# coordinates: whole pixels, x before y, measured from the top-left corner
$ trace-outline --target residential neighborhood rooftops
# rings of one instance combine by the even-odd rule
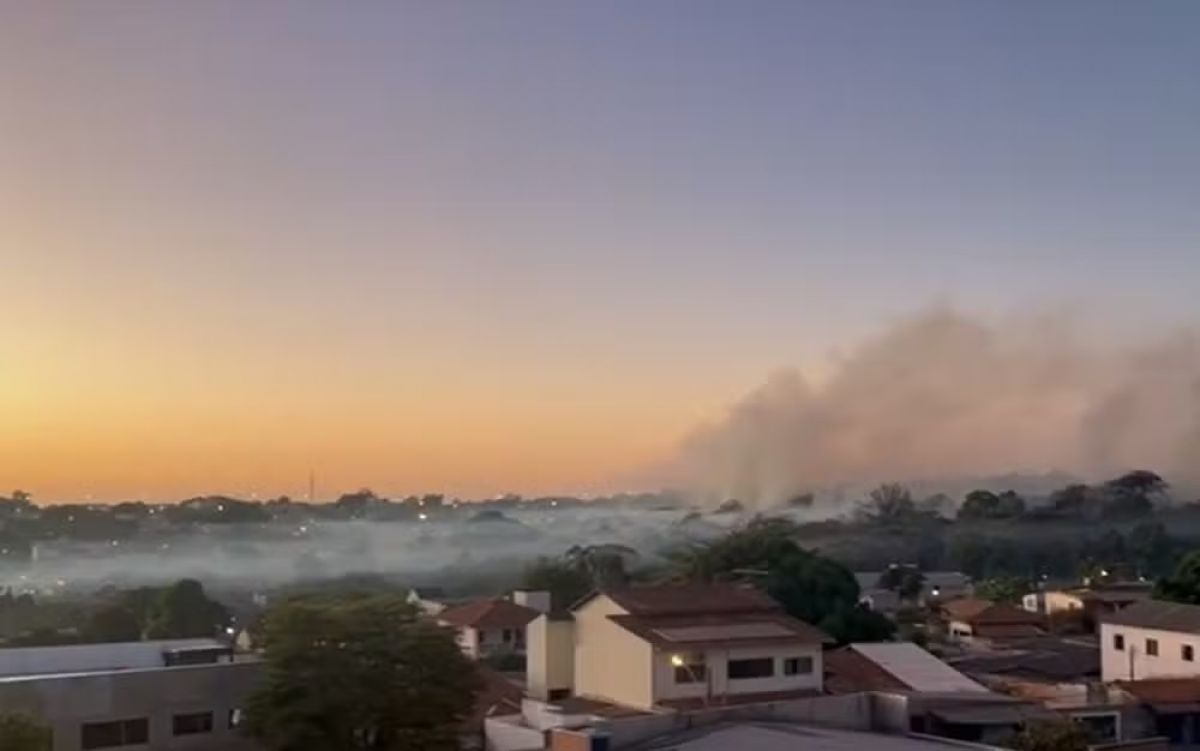
[[[538,611],[506,600],[496,599],[480,600],[448,608],[437,615],[438,620],[451,626],[496,629],[522,629],[540,615]]]
[[[666,585],[622,588],[606,590],[602,593],[633,615],[677,616],[704,614],[727,614],[781,610],[779,604],[765,594],[753,588],[729,584],[708,584],[704,585]],[[600,592],[596,592],[582,600],[572,608],[576,610],[592,600]]]
[[[988,693],[987,689],[951,667],[920,647],[909,642],[857,643],[825,654],[825,667],[830,676],[829,684],[839,684],[849,691],[884,690],[911,690],[925,692],[945,692]]]
[[[638,751],[725,751],[729,749],[752,749],[756,751],[791,751],[796,748],[817,751],[948,751],[955,748],[989,749],[990,746],[960,744],[953,741],[924,737],[867,733],[774,722],[733,722],[698,727],[667,735],[633,747]]]
[[[688,616],[663,616],[611,615],[610,619],[631,633],[656,646],[668,649],[676,648],[693,649],[715,646],[746,646],[796,642],[819,643],[828,641],[828,637],[818,629],[776,610],[756,613],[701,614]]]
[[[969,675],[993,675],[1053,682],[1081,679],[1098,676],[1101,671],[1099,649],[1095,641],[1084,638],[1066,638],[1054,636],[1044,636],[1039,638],[1010,642],[1006,649],[972,653],[949,661],[953,667]]]
[[[1130,681],[1117,681],[1118,686],[1139,701],[1161,710],[1175,707],[1177,711],[1187,706],[1190,711],[1200,711],[1200,677],[1188,678],[1165,678]]]
[[[228,646],[214,639],[201,638],[117,643],[10,648],[0,650],[0,677],[64,674],[75,674],[166,667],[168,653],[179,653],[183,650],[228,651]]]
[[[1143,600],[1118,611],[1103,616],[1102,623],[1107,624],[1193,633],[1200,633],[1200,606],[1154,600]]]
[[[946,616],[954,620],[970,623],[974,625],[987,624],[994,626],[1007,625],[1038,624],[1042,621],[1039,615],[1008,604],[973,598],[964,598],[944,603],[941,607]]]

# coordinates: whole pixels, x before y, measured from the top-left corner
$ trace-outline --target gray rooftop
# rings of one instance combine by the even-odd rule
[[[1103,617],[1103,623],[1107,624],[1200,634],[1200,606],[1154,600],[1144,600]]]
[[[689,730],[634,747],[640,751],[747,751],[854,751],[951,751],[956,748],[987,749],[994,747],[958,743],[953,741],[920,737],[855,732],[779,723],[738,723],[716,725]]]

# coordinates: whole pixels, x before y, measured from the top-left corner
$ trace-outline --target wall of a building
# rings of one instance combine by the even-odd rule
[[[27,713],[50,725],[53,731],[53,751],[81,751],[82,724],[128,719],[148,718],[151,742],[147,745],[121,747],[133,751],[247,751],[256,747],[230,726],[231,711],[242,709],[259,676],[260,664],[255,661],[36,678],[0,682],[0,706],[6,711]],[[214,730],[210,733],[177,737],[172,734],[174,715],[212,711]]]
[[[795,644],[770,647],[747,647],[729,650],[718,649],[706,650],[703,655],[708,673],[704,680],[676,683],[676,670],[671,661],[673,652],[656,651],[654,655],[655,675],[655,701],[692,698],[703,699],[710,695],[714,698],[747,694],[807,690],[821,690],[823,683],[823,670],[820,645]],[[774,674],[770,677],[747,679],[732,679],[728,677],[727,665],[729,660],[752,659],[770,657],[774,664]],[[784,661],[791,657],[810,658],[814,667],[810,673],[789,676],[784,674]]]
[[[547,699],[553,690],[574,690],[574,620],[552,620],[543,615],[530,623],[526,630],[527,658],[527,689],[529,694],[540,699]]]
[[[628,614],[607,596],[598,595],[575,612],[575,690],[578,695],[600,699],[639,708],[650,708],[653,703],[653,652],[650,645],[608,619],[609,615]]]
[[[1200,635],[1106,624],[1102,624],[1100,630],[1102,679],[1107,682],[1119,680],[1136,680],[1159,677],[1183,677],[1200,676]],[[1146,651],[1146,639],[1156,639],[1158,643],[1158,656],[1149,656]],[[1189,662],[1182,659],[1182,647],[1185,643],[1193,647],[1194,660]],[[1123,634],[1125,642],[1124,650],[1117,650],[1114,645],[1115,634]]]

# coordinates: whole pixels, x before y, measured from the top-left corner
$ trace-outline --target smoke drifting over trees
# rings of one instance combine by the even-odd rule
[[[714,499],[736,498],[763,508],[808,491],[889,481],[944,480],[1018,472],[1031,473],[1063,471],[1089,478],[1109,476],[1133,467],[1152,466],[1173,477],[1176,487],[1192,491],[1200,486],[1200,340],[1192,330],[1169,332],[1131,346],[1093,340],[1062,319],[1050,318],[998,325],[940,308],[906,319],[844,356],[829,378],[819,385],[795,370],[777,373],[735,405],[721,421],[698,430],[687,439],[669,473],[674,480]]]

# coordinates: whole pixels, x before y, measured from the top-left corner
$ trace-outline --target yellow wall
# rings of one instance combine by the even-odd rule
[[[609,615],[628,614],[607,596],[599,595],[575,612],[575,690],[577,695],[604,700],[632,707],[647,709],[653,707],[653,651],[648,643],[640,639],[608,619]]]

